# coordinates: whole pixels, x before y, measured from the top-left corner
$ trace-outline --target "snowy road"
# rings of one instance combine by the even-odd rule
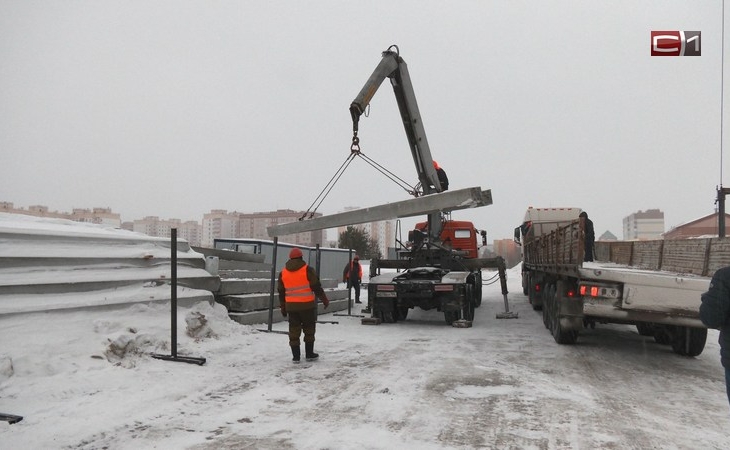
[[[228,321],[220,308],[200,307],[216,337],[192,339],[180,332],[180,354],[207,357],[207,364],[199,366],[155,360],[140,352],[157,351],[169,340],[168,311],[159,306],[132,308],[109,318],[109,313],[53,313],[0,318],[1,353],[13,361],[14,373],[4,378],[0,369],[0,412],[25,415],[24,420],[14,425],[0,424],[0,448],[138,449],[142,448],[251,449],[449,449],[453,448],[528,449],[730,449],[730,415],[718,353],[717,332],[711,330],[705,352],[697,358],[683,358],[627,326],[600,326],[581,335],[576,346],[557,346],[543,326],[540,313],[533,312],[518,289],[519,277],[511,273],[511,307],[520,314],[518,319],[495,319],[504,306],[497,286],[485,287],[483,304],[477,311],[473,329],[449,328],[437,312],[412,311],[406,323],[364,327],[356,317],[321,316],[340,324],[319,324],[317,335],[318,362],[291,364],[286,335],[260,332]],[[108,340],[126,337],[135,342],[116,366],[102,357]],[[179,322],[183,324],[187,311],[181,309]],[[284,331],[284,322],[273,327]]]

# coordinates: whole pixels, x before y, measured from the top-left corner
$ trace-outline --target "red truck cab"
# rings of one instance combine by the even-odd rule
[[[451,249],[463,252],[465,258],[478,258],[477,235],[477,231],[472,222],[466,221],[448,220],[443,223],[443,227],[440,236],[441,244]],[[425,232],[427,227],[427,222],[421,222],[416,224],[416,230]]]

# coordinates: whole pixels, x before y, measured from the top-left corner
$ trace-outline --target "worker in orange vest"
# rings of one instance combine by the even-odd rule
[[[329,302],[314,268],[307,265],[303,260],[303,252],[298,248],[294,248],[290,251],[289,258],[278,278],[278,290],[281,312],[284,317],[288,316],[289,328],[289,342],[293,356],[292,360],[296,363],[300,361],[301,354],[300,347],[300,334],[304,331],[305,355],[307,360],[316,360],[319,355],[314,352],[314,348],[317,314],[316,298],[320,299],[324,305],[325,309],[329,306]]]
[[[352,260],[345,267],[343,271],[343,282],[347,283],[348,291],[349,293],[350,288],[354,288],[355,292],[355,303],[362,303],[360,300],[360,289],[363,272],[362,267],[359,262],[359,256],[356,254]]]

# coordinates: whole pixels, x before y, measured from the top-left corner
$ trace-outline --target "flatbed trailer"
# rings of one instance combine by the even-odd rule
[[[719,268],[730,265],[730,240],[716,238],[639,241],[600,241],[595,244],[596,262],[583,262],[585,240],[582,220],[576,219],[558,224],[553,230],[541,235],[523,235],[523,288],[533,309],[542,311],[544,324],[559,345],[576,343],[580,331],[604,323],[634,324],[641,335],[652,336],[661,344],[670,344],[677,354],[695,356],[701,353],[706,342],[707,330],[699,318],[700,295],[708,289],[712,274]]]

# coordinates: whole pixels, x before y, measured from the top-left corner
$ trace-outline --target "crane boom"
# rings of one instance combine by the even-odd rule
[[[350,111],[353,122],[353,132],[357,135],[359,119],[366,109],[374,95],[385,79],[389,78],[393,88],[421,187],[424,195],[430,194],[442,191],[432,158],[407,66],[404,60],[399,56],[396,45],[391,47],[382,53],[382,59],[360,92],[350,106]],[[396,51],[390,50],[395,47]]]
[[[365,111],[371,100],[385,79],[389,77],[394,92],[422,191],[424,195],[442,192],[441,185],[434,165],[424,127],[406,63],[399,55],[397,46],[393,45],[382,53],[382,59],[357,96],[350,105],[350,111],[353,123],[353,142],[357,139],[360,117]],[[441,218],[439,213],[430,213],[428,217],[428,228],[430,237],[437,240],[441,230]]]

